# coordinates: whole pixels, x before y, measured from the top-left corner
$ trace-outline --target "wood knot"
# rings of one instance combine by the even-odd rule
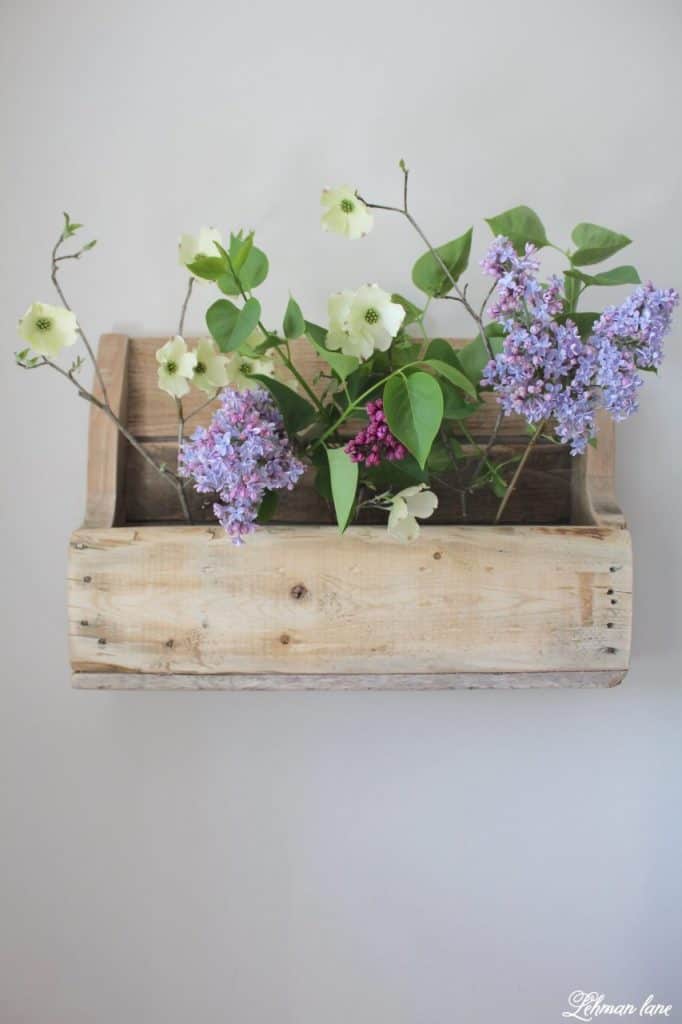
[[[433,557],[434,560],[438,560],[442,559],[442,552],[438,551],[434,552]]]
[[[89,622],[87,619],[84,619],[80,620],[80,625],[83,627],[87,627],[89,626]]]
[[[169,648],[173,648],[174,644],[174,640],[171,638],[166,641],[165,647]]]
[[[289,645],[291,641],[291,637],[287,634],[282,634],[279,639],[280,639],[280,643],[283,645]]]
[[[304,598],[308,593],[308,591],[304,584],[300,583],[293,586],[290,591],[290,596],[295,600],[300,600]]]
[[[88,584],[92,581],[92,577],[89,575],[87,575],[83,577],[83,582],[87,584]]]
[[[105,638],[100,637],[99,639],[98,637],[98,645],[104,646],[107,642]]]

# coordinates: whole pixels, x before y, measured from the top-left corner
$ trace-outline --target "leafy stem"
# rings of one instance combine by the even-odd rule
[[[493,525],[498,525],[525,466],[532,451],[544,430],[547,423],[547,419],[541,421],[529,441],[524,451],[497,510]]]

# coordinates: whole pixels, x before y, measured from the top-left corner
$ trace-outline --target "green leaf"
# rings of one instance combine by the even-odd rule
[[[239,308],[229,300],[219,299],[210,306],[206,312],[206,323],[209,331],[221,351],[225,352],[229,351],[228,345],[240,312]]]
[[[283,330],[285,337],[289,340],[294,340],[299,338],[305,333],[306,325],[299,305],[291,296],[284,315],[283,324]]]
[[[249,298],[241,309],[226,348],[222,351],[232,351],[238,349],[249,337],[257,327],[261,316],[261,306],[257,299],[253,298]]]
[[[439,338],[435,338],[430,341],[425,354],[425,359],[435,359],[447,363],[452,366],[458,367],[458,363],[455,350],[452,344],[445,339]]]
[[[343,448],[327,449],[327,455],[329,464],[332,496],[339,529],[342,534],[345,530],[351,517],[355,499],[359,474],[359,468],[357,463],[353,462]]]
[[[459,237],[439,247],[435,250],[450,274],[445,272],[441,264],[430,250],[421,256],[414,265],[412,272],[412,279],[415,286],[428,295],[439,297],[446,294],[454,287],[452,279],[456,281],[467,268],[471,247],[473,228],[469,230]]]
[[[576,277],[570,276],[573,272],[567,271],[564,276],[564,291],[566,299],[566,307],[569,312],[574,311],[579,297],[580,289],[580,282]]]
[[[609,229],[590,223],[579,223],[572,232],[572,239],[578,249],[571,257],[571,261],[575,266],[591,265],[605,260],[631,243],[631,239],[624,235],[614,232]]]
[[[546,247],[549,243],[544,226],[536,213],[524,204],[510,209],[496,216],[485,219],[494,235],[502,235],[509,238],[517,251],[522,251],[525,243],[529,242],[539,248]]]
[[[239,236],[231,235],[230,242],[230,257],[234,270],[239,274],[243,267],[253,247],[254,233],[250,232],[246,239],[241,239],[241,232]]]
[[[97,244],[97,239],[94,239],[84,245],[81,251],[84,252],[92,250]]]
[[[462,390],[473,398],[477,398],[477,391],[475,386],[463,372],[450,364],[436,359],[426,359],[425,363],[436,371],[440,375],[444,377],[452,384],[456,387]]]
[[[392,368],[398,368],[414,362],[418,359],[422,347],[421,342],[404,339],[393,344],[391,350]]]
[[[482,374],[490,359],[490,355],[480,333],[476,338],[458,350],[456,354],[459,365],[470,381],[478,387],[480,383]],[[499,354],[502,350],[503,346],[504,330],[500,324],[487,324],[486,329],[486,336],[495,355]]]
[[[569,270],[565,272],[565,277],[575,279],[583,283],[587,286],[614,286],[626,284],[637,284],[641,283],[640,277],[635,267],[630,265],[625,265],[594,275],[588,275],[576,270]]]
[[[278,502],[278,492],[273,490],[267,490],[264,494],[257,513],[256,520],[261,525],[270,521],[275,513]]]
[[[481,401],[473,403],[465,400],[461,390],[452,386],[447,380],[441,378],[439,381],[443,394],[444,406],[443,419],[450,420],[464,420],[481,408]]]
[[[250,250],[242,267],[236,272],[244,292],[250,292],[264,281],[267,276],[269,268],[268,259],[263,251],[254,246]],[[228,266],[217,279],[218,286],[223,293],[229,295],[241,294],[239,284]]]
[[[383,393],[384,408],[390,430],[408,449],[416,458],[421,468],[425,465],[434,439],[442,422],[443,412],[443,396],[437,380],[428,373],[419,371],[407,377],[401,374],[388,380]]]
[[[254,374],[251,379],[256,380],[270,391],[282,415],[287,433],[293,435],[308,426],[316,417],[316,411],[314,407],[290,388],[275,379],[264,375]]]
[[[200,255],[192,263],[188,264],[188,270],[197,277],[201,278],[205,280],[216,281],[226,272],[227,265],[223,257],[217,256],[212,257]],[[234,293],[238,295],[238,291]]]
[[[347,377],[357,369],[359,365],[359,361],[356,357],[344,355],[343,353],[329,350],[323,345],[314,340],[312,336],[308,335],[309,342],[319,355],[331,368],[341,381],[345,381]]]
[[[391,296],[391,301],[401,306],[405,311],[405,318],[403,322],[403,326],[407,326],[416,321],[422,316],[423,310],[406,298],[401,295],[396,293]]]

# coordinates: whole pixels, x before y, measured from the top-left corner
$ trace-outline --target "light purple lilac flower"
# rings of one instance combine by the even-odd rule
[[[243,537],[253,532],[259,507],[266,492],[285,488],[291,490],[304,471],[304,466],[295,456],[280,413],[269,393],[263,389],[240,391],[227,387],[221,392],[220,406],[215,413],[208,428],[197,428],[191,439],[182,446],[179,457],[179,475],[193,478],[195,489],[200,493],[216,493],[220,500],[213,504],[214,514],[235,544],[243,544]]]
[[[345,450],[353,462],[363,463],[368,467],[377,466],[383,458],[392,461],[403,460],[407,454],[407,450],[390,431],[383,408],[383,400],[379,398],[368,403],[366,408],[369,418],[368,425],[346,444]]]
[[[596,322],[591,336],[584,342],[570,317],[563,317],[562,280],[554,276],[546,286],[536,280],[537,263],[532,246],[526,245],[525,257],[518,256],[508,239],[496,238],[481,266],[497,280],[497,301],[490,311],[506,331],[503,350],[484,370],[483,379],[493,388],[506,414],[519,413],[532,425],[552,417],[559,440],[570,444],[573,455],[581,453],[595,433],[596,409],[605,408],[616,421],[627,417],[637,410],[637,393],[643,382],[637,370],[658,367],[662,358],[662,339],[669,329],[673,310],[680,298],[674,290],[661,291],[648,284],[640,287],[618,307],[609,307]]]

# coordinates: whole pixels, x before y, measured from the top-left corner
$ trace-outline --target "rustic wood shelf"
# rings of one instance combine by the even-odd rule
[[[242,548],[235,548],[216,524],[181,525],[174,491],[152,472],[103,415],[91,409],[86,522],[71,538],[69,566],[70,645],[74,687],[97,689],[297,689],[342,690],[506,687],[613,686],[620,682],[629,666],[632,584],[630,538],[613,493],[614,451],[612,422],[601,422],[599,447],[574,460],[560,445],[540,446],[525,483],[508,507],[512,524],[496,527],[457,523],[457,510],[445,504],[435,525],[425,526],[416,543],[400,547],[390,540],[383,525],[357,524],[341,538],[310,487],[297,488],[281,506],[279,523],[260,529]],[[173,403],[157,389],[154,353],[161,341],[107,334],[100,343],[100,358],[110,399],[133,434],[157,454],[170,449],[175,430]],[[470,423],[474,435],[486,436],[496,410],[489,402]],[[523,443],[522,423],[511,417],[500,442],[511,450]],[[307,376],[316,370],[309,348],[302,344],[296,357]],[[474,522],[491,514],[484,497],[470,511]],[[194,519],[208,519],[205,507],[195,502]],[[210,409],[195,419],[206,423]]]

